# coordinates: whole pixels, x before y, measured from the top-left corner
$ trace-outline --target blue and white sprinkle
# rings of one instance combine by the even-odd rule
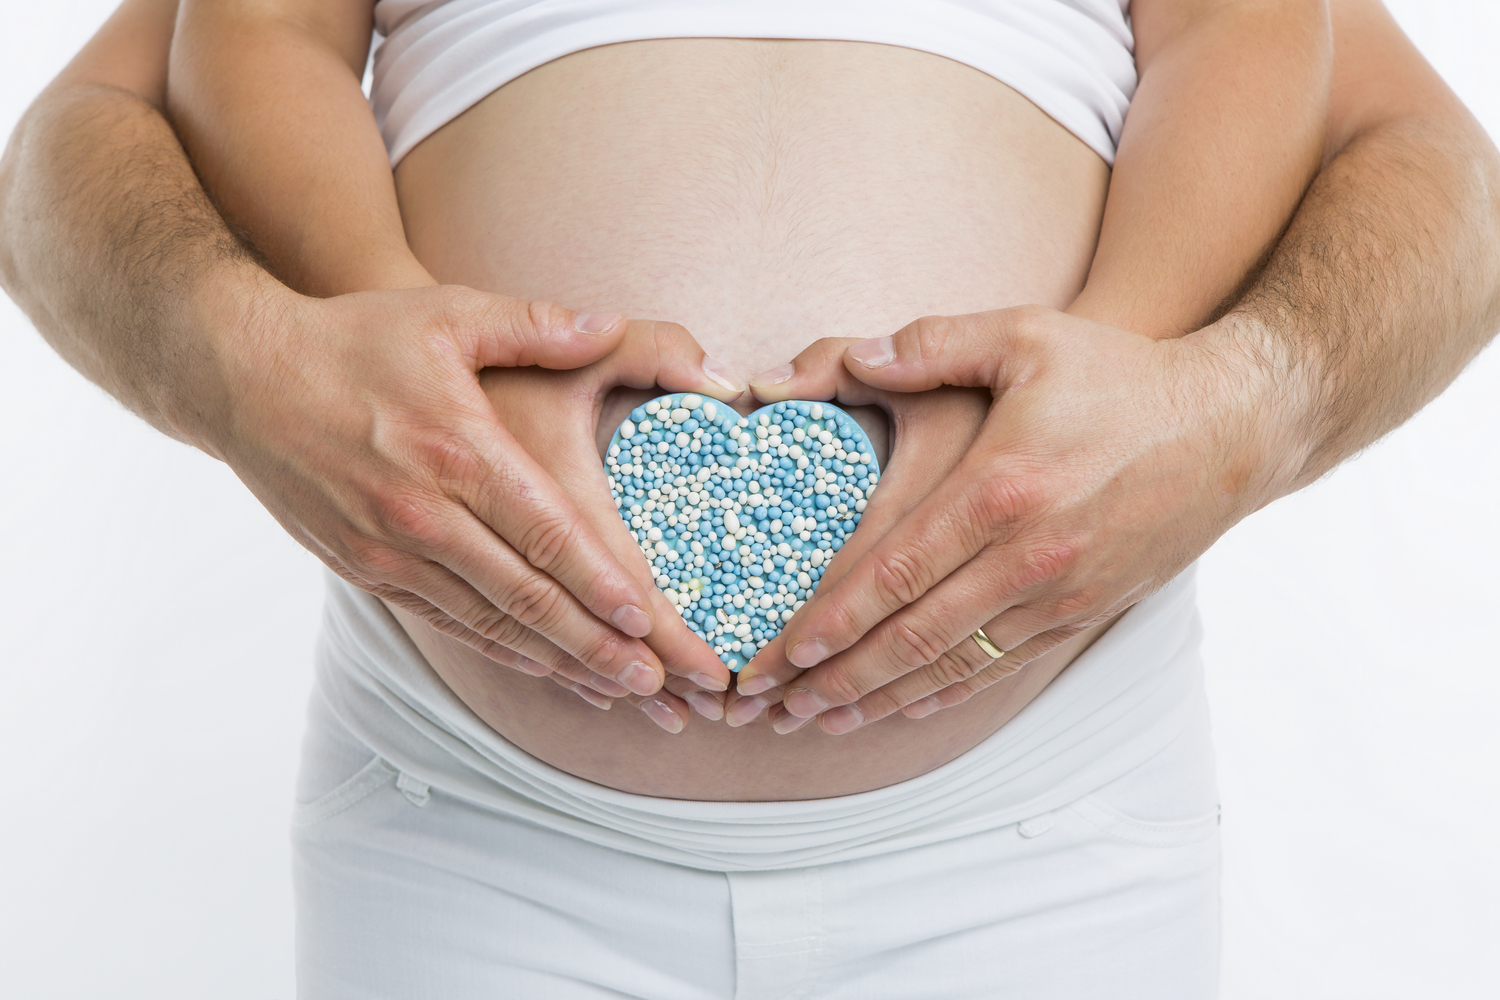
[[[613,435],[604,461],[615,502],[655,573],[656,582],[692,629],[704,638],[732,671],[738,671],[777,634],[815,590],[827,564],[855,528],[880,478],[869,437],[847,413],[828,403],[789,401],[771,404],[743,418],[726,405],[695,394],[669,394],[635,409]]]

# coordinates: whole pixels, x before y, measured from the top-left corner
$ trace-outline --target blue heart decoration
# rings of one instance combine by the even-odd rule
[[[743,418],[726,405],[694,394],[668,394],[637,407],[612,435],[605,462],[615,503],[652,567],[656,582],[694,631],[704,638],[732,671],[737,671],[771,640],[814,591],[828,563],[854,530],[880,477],[872,445],[862,428],[844,411],[828,403],[793,401],[770,404]]]

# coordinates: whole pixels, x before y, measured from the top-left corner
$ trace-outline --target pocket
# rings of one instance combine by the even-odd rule
[[[377,790],[389,784],[396,779],[398,772],[378,756],[374,756],[353,775],[329,791],[309,801],[299,801],[294,804],[292,820],[293,827],[304,827],[321,822],[349,808]]]
[[[1138,846],[1161,848],[1180,847],[1210,839],[1217,835],[1220,823],[1220,812],[1218,807],[1203,815],[1176,821],[1150,821],[1133,818],[1091,795],[1073,803],[1069,808],[1103,833],[1121,841]]]

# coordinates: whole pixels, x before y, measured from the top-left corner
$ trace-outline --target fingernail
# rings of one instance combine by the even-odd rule
[[[576,315],[574,323],[576,330],[581,333],[593,335],[600,335],[607,332],[623,320],[623,315],[612,313],[587,313]]]
[[[798,688],[791,691],[785,696],[783,703],[789,712],[800,717],[809,718],[830,709],[829,702],[820,694],[813,690],[805,688]]]
[[[641,710],[656,724],[665,731],[674,734],[680,733],[683,728],[683,721],[672,709],[663,702],[657,699],[641,703]]]
[[[757,697],[741,698],[726,710],[725,721],[732,727],[738,727],[753,721],[768,705],[767,700]]]
[[[690,691],[682,696],[692,708],[705,718],[715,721],[722,719],[724,715],[724,708],[721,700],[704,691]]]
[[[863,715],[856,705],[850,704],[833,709],[823,714],[820,723],[821,727],[831,735],[843,735],[859,727],[863,722]]]
[[[651,631],[652,621],[649,615],[642,609],[633,605],[626,604],[618,608],[611,614],[610,619],[616,628],[628,635],[637,638],[643,637]]]
[[[702,370],[708,378],[726,390],[738,394],[744,392],[746,386],[739,381],[727,367],[710,357],[705,356],[702,363]]]
[[[919,700],[904,708],[903,713],[908,717],[914,719],[922,719],[938,711],[942,706],[936,696],[930,696]]]
[[[612,679],[594,672],[590,679],[590,686],[606,695],[613,697],[624,697],[632,692],[623,685]]]
[[[742,678],[738,681],[737,688],[740,695],[745,696],[751,696],[761,694],[776,686],[775,679],[767,675],[756,675],[748,678]]]
[[[551,669],[538,661],[523,656],[518,658],[514,666],[519,670],[534,677],[546,677],[551,673]]]
[[[789,363],[773,368],[754,377],[749,381],[752,386],[768,387],[784,383],[790,380],[795,372],[794,366]]]
[[[849,347],[847,353],[866,368],[878,368],[886,366],[895,359],[894,337],[885,337],[862,341]]]
[[[811,668],[824,660],[830,655],[827,645],[820,639],[811,639],[800,642],[788,652],[788,659],[796,666],[803,669]]]
[[[776,734],[785,735],[795,731],[810,722],[812,718],[803,718],[788,714],[783,714],[771,724]]]
[[[611,700],[598,692],[584,685],[574,683],[570,689],[581,698],[598,709],[608,711],[612,704]]]
[[[686,679],[707,691],[722,692],[727,690],[728,684],[719,678],[701,673],[694,673]]]
[[[653,694],[660,689],[660,682],[655,671],[642,662],[632,662],[620,674],[617,679],[622,683],[632,692],[639,695],[646,695]]]

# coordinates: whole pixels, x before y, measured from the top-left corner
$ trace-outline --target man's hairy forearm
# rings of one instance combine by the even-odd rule
[[[235,311],[246,301],[245,291],[271,281],[231,232],[204,193],[172,129],[155,107],[130,91],[96,84],[73,84],[44,92],[19,124],[0,163],[0,280],[50,343],[72,365],[157,428],[181,440],[193,440],[194,414],[180,387],[210,383],[216,371],[211,328],[232,328]]]
[[[1319,175],[1259,278],[1225,319],[1232,329],[1248,318],[1256,340],[1288,391],[1306,401],[1300,416],[1301,460],[1282,493],[1301,488],[1403,422],[1444,389],[1489,340],[1500,321],[1500,176],[1495,151],[1476,124],[1447,124],[1428,119],[1406,119],[1373,128],[1351,141]]]

